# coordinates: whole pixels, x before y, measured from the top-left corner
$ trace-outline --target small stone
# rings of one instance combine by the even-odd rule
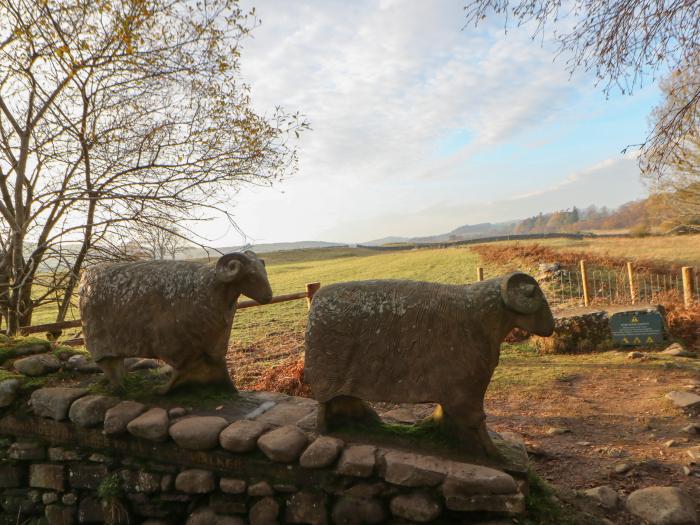
[[[12,379],[7,379],[0,382],[0,408],[6,407],[11,405],[14,401],[21,385],[19,380],[15,378],[10,378]]]
[[[250,525],[269,525],[276,524],[279,511],[279,505],[272,497],[265,497],[254,504],[251,508],[249,514],[249,519]]]
[[[24,375],[32,377],[42,376],[58,370],[61,366],[59,359],[55,356],[51,354],[40,354],[27,357],[14,361],[13,366],[16,370]]]
[[[167,411],[161,408],[152,408],[136,418],[126,425],[129,433],[137,437],[151,441],[160,442],[166,441],[168,437],[168,425],[169,421]]]
[[[64,488],[65,480],[65,473],[63,465],[45,464],[34,464],[30,466],[30,480],[29,485],[32,487],[52,490],[61,492]]]
[[[71,406],[69,412],[69,419],[73,422],[82,427],[92,427],[103,423],[107,410],[119,403],[119,399],[114,397],[101,395],[86,395],[76,400]]]
[[[77,354],[70,357],[66,362],[66,368],[72,370],[84,373],[97,373],[102,371],[98,365],[91,359],[87,356],[81,354]]]
[[[265,424],[251,420],[238,420],[227,427],[220,433],[219,440],[221,447],[229,451],[241,453],[253,451],[256,447],[257,440],[269,427]]]
[[[696,423],[690,423],[692,424],[686,426],[681,430],[684,432],[690,434],[700,434],[700,424]]]
[[[570,429],[557,427],[550,427],[546,432],[547,435],[552,436],[562,435],[563,434],[570,433],[571,431]]]
[[[698,356],[695,352],[689,351],[679,343],[673,343],[663,351],[660,353],[667,355],[675,357],[681,357],[694,358]]]
[[[390,508],[393,515],[402,518],[415,522],[422,523],[430,522],[438,518],[441,512],[441,506],[439,502],[430,496],[422,492],[418,492],[411,494],[404,494],[393,497],[390,503]]]
[[[576,445],[584,447],[587,447],[592,445],[592,443],[587,441],[580,441],[576,443]]]
[[[342,496],[335,504],[333,508],[332,515],[333,523],[337,525],[351,525],[374,524],[383,523],[386,519],[386,512],[383,504],[377,499],[355,498],[356,497]]]
[[[690,457],[692,462],[700,462],[700,446],[695,446],[690,448],[686,451],[687,453]]]
[[[214,474],[210,471],[199,469],[189,469],[181,472],[177,475],[175,482],[176,490],[190,494],[206,494],[211,492],[216,488]]]
[[[103,454],[97,453],[93,453],[88,456],[88,461],[100,463],[110,463],[112,460],[112,458]]]
[[[325,498],[324,494],[320,493],[298,492],[286,500],[286,512],[285,519],[286,523],[293,523],[313,525],[325,525],[328,523],[327,518]]]
[[[691,392],[683,391],[673,391],[664,396],[669,400],[679,409],[691,411],[700,408],[700,395]]]
[[[71,404],[77,399],[87,394],[87,390],[83,389],[64,387],[50,387],[39,389],[33,392],[30,399],[32,410],[37,416],[49,418],[59,421],[66,419]]]
[[[642,519],[646,520],[653,525],[693,525],[697,523],[697,515],[694,502],[686,493],[675,487],[663,487],[655,486],[645,488],[632,492],[627,499],[627,507],[630,513]]]
[[[334,463],[343,447],[343,441],[337,438],[326,436],[320,436],[311,443],[301,456],[299,461],[301,466],[305,468],[324,468],[329,466]]]
[[[346,448],[342,453],[336,469],[337,472],[342,475],[358,477],[367,477],[371,476],[374,470],[376,462],[376,447],[369,445],[353,445]]]
[[[180,447],[191,450],[207,450],[215,448],[219,442],[219,434],[228,424],[225,418],[212,416],[193,416],[178,421],[170,427],[169,433],[172,438]]]
[[[77,496],[73,493],[67,493],[62,496],[62,503],[66,505],[75,505],[77,502]]]
[[[171,474],[165,474],[161,477],[160,486],[160,490],[163,492],[168,492],[172,490],[174,486],[174,476]]]
[[[614,466],[614,472],[618,474],[624,474],[630,471],[634,467],[632,464],[628,463],[619,463]]]
[[[29,441],[17,441],[10,446],[8,452],[8,456],[10,459],[21,460],[44,460],[46,453],[45,448],[37,442]]]
[[[278,428],[263,435],[259,438],[257,443],[262,452],[272,461],[288,463],[297,460],[309,441],[306,434],[300,429],[294,425],[288,425],[283,427]]]
[[[45,505],[49,505],[58,501],[58,494],[55,492],[46,492],[42,494],[42,503]]]
[[[119,403],[106,411],[104,421],[104,433],[108,435],[119,434],[127,432],[127,424],[146,411],[147,407],[140,403],[126,400]]]
[[[682,469],[684,474],[684,475],[689,476],[693,474],[693,470],[688,466],[684,465]]]
[[[604,509],[613,509],[617,507],[618,501],[618,494],[614,489],[608,486],[600,486],[582,491],[586,496],[596,500]]]
[[[260,481],[248,487],[248,495],[252,497],[258,497],[271,496],[275,494],[268,482],[264,481]]]
[[[230,494],[244,494],[246,491],[247,485],[246,481],[238,479],[228,478],[222,478],[220,481],[220,490],[225,493]]]
[[[640,359],[644,357],[644,355],[642,352],[636,351],[632,351],[627,354],[627,358],[632,359]]]
[[[669,448],[673,447],[677,445],[677,441],[673,439],[664,442],[664,447]]]
[[[168,410],[168,414],[171,420],[179,418],[184,416],[188,413],[186,409],[181,407],[176,407]]]

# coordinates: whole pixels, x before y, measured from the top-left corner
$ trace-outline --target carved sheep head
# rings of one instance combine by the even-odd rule
[[[528,274],[517,272],[504,277],[501,282],[501,295],[506,307],[515,313],[515,326],[541,336],[550,336],[554,329],[554,322],[552,314],[546,299],[536,280]]]
[[[216,277],[220,282],[233,285],[238,292],[262,304],[269,303],[272,298],[272,290],[266,272],[264,260],[258,258],[254,252],[248,250],[241,253],[232,253],[224,255],[217,261],[216,270]]]

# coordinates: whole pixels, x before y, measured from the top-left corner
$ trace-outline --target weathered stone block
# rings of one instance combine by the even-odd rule
[[[248,495],[252,497],[259,497],[270,496],[274,495],[274,491],[268,482],[264,481],[261,481],[256,483],[252,484],[248,487]]]
[[[343,496],[334,504],[332,515],[332,520],[335,525],[349,525],[378,524],[384,522],[387,516],[384,506],[381,501],[377,499],[357,498],[347,496]]]
[[[314,440],[311,444],[300,457],[300,465],[305,468],[324,468],[329,466],[334,463],[343,447],[344,443],[340,439],[328,436],[321,436]]]
[[[40,354],[27,357],[14,361],[13,366],[17,371],[24,375],[32,377],[41,376],[55,371],[59,369],[61,364],[57,357],[51,354]]]
[[[337,472],[342,475],[358,477],[367,477],[371,476],[374,470],[376,462],[376,447],[369,445],[353,445],[346,448],[342,453],[336,469]]]
[[[397,485],[409,487],[415,487],[436,486],[444,480],[448,468],[445,461],[438,458],[405,452],[390,450],[384,455],[380,470],[385,480],[390,483]]]
[[[10,446],[8,452],[8,456],[10,459],[23,460],[43,460],[47,454],[44,446],[34,441],[17,441]]]
[[[608,350],[612,347],[612,335],[610,327],[608,312],[598,311],[574,316],[556,317],[554,333],[551,337],[533,337],[533,341],[539,350],[544,353],[563,353],[570,354],[587,353]]]
[[[73,422],[82,427],[92,427],[103,424],[106,411],[110,408],[119,403],[119,399],[114,397],[101,395],[86,395],[73,402],[69,410],[69,419]]]
[[[45,464],[34,464],[30,466],[30,487],[41,488],[62,492],[65,485],[65,470],[63,465]]]
[[[231,424],[220,433],[219,440],[222,448],[234,452],[243,453],[255,450],[258,438],[269,428],[266,424],[251,420],[238,420]]]
[[[326,498],[324,494],[320,493],[298,492],[287,499],[286,504],[286,512],[285,519],[287,523],[295,523],[313,525],[325,525],[328,523],[326,505]]]
[[[512,494],[517,492],[517,485],[512,477],[506,473],[492,468],[469,464],[451,462],[451,468],[447,478],[441,487],[446,498],[452,496],[456,497],[460,496],[478,494]]]
[[[49,447],[48,450],[48,459],[51,461],[75,461],[80,460],[82,456],[77,450],[73,450],[67,449],[60,447]]]
[[[441,505],[439,501],[425,493],[421,492],[417,492],[412,494],[405,494],[399,495],[393,498],[390,503],[390,508],[393,515],[413,522],[426,523],[434,521],[441,513]]]
[[[30,403],[35,414],[39,416],[53,419],[59,421],[66,419],[71,404],[77,399],[87,394],[87,390],[78,388],[60,387],[49,387],[39,389],[33,392],[30,399]]]
[[[244,494],[246,491],[247,485],[246,481],[238,479],[228,478],[222,478],[220,481],[220,490],[225,493],[230,494]]]
[[[153,408],[137,417],[127,424],[127,428],[128,432],[137,437],[151,441],[160,442],[167,440],[168,436],[168,427],[169,421],[167,411],[161,408]]]
[[[647,521],[653,525],[684,525],[696,524],[698,520],[694,501],[683,491],[675,487],[665,487],[655,486],[637,490],[631,493],[627,500],[627,509],[635,516]]]
[[[272,461],[288,463],[297,460],[309,441],[306,434],[300,429],[294,425],[288,425],[266,433],[259,438],[257,443],[262,452]]]
[[[0,408],[10,406],[14,401],[16,397],[20,387],[20,380],[13,378],[7,379],[0,382]]]
[[[271,497],[265,497],[254,504],[251,508],[249,514],[249,519],[250,525],[269,525],[276,524],[279,511],[279,504]]]
[[[175,482],[176,490],[190,494],[205,494],[213,491],[216,487],[214,475],[211,471],[196,469],[190,469],[180,472],[177,476]]]
[[[127,432],[127,425],[133,420],[148,409],[144,404],[127,400],[119,403],[106,411],[104,421],[104,432],[108,435],[119,434]]]
[[[172,438],[180,447],[192,450],[208,450],[216,447],[219,443],[219,434],[228,424],[227,420],[221,417],[211,416],[200,417],[196,416],[182,419],[173,424],[169,429],[169,433]]]
[[[143,471],[133,471],[124,469],[119,472],[120,476],[127,491],[131,492],[152,494],[159,491],[161,487],[161,478],[160,474]]]
[[[72,488],[77,489],[87,489],[96,490],[102,481],[108,474],[108,470],[106,466],[102,464],[90,465],[79,464],[75,465],[71,465],[69,469],[69,483]]]

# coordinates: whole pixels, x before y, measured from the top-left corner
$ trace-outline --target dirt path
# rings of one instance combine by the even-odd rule
[[[636,369],[623,370],[579,369],[576,375],[555,382],[551,387],[540,390],[521,392],[512,389],[487,395],[486,405],[490,427],[498,431],[512,431],[522,435],[529,448],[541,452],[532,456],[534,469],[552,485],[572,489],[585,489],[608,484],[625,496],[636,489],[656,485],[681,487],[696,500],[700,512],[700,477],[685,474],[682,467],[689,464],[688,448],[700,444],[700,435],[687,433],[681,430],[692,422],[700,422],[700,418],[685,416],[664,399],[664,395],[673,390],[684,390],[700,378],[689,371]],[[620,511],[605,513],[614,523],[635,524],[640,522]],[[554,427],[570,431],[551,436],[546,432]],[[632,467],[625,473],[615,473],[615,467],[624,464]],[[670,439],[676,443],[668,447]]]

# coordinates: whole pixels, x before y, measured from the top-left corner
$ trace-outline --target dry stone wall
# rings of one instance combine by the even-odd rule
[[[78,523],[108,523],[258,525],[289,523],[316,525],[378,523],[470,523],[524,512],[526,486],[523,469],[501,470],[363,441],[352,442],[332,436],[317,435],[313,430],[315,401],[272,393],[241,393],[235,402],[217,410],[196,412],[178,408],[148,406],[70,387],[54,387],[35,390],[28,401],[20,399],[0,413],[0,525],[24,523],[59,525]]]

